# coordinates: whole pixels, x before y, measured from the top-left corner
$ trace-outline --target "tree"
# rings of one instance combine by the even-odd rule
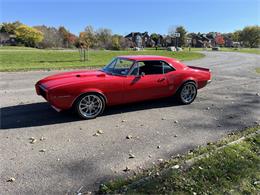
[[[43,33],[34,28],[25,25],[21,25],[15,30],[16,38],[20,40],[27,46],[35,47],[36,43],[38,43],[42,41],[43,39]]]
[[[153,41],[154,41],[156,47],[158,45],[159,37],[159,35],[155,33],[152,33],[151,36],[150,36]]]
[[[33,27],[35,28],[43,33],[43,39],[40,43],[36,44],[41,48],[54,48],[63,47],[63,38],[61,34],[59,32],[55,27],[48,27],[43,25],[41,26],[37,26]]]
[[[180,47],[185,46],[186,40],[186,34],[187,32],[183,26],[180,26],[176,28],[176,32],[179,33],[180,33],[180,37],[178,39],[178,47]]]
[[[88,55],[87,60],[89,60],[89,48],[93,46],[96,40],[95,32],[94,31],[92,27],[91,26],[87,26],[85,29],[85,31],[80,33],[79,38],[79,43],[81,50],[81,56],[82,54],[82,49],[88,49],[87,50]],[[84,61],[85,59],[85,50],[84,51]]]
[[[232,33],[231,37],[233,41],[238,42],[242,41],[241,40],[241,32],[243,31],[240,30],[235,31],[234,33]]]
[[[121,49],[120,40],[121,37],[118,35],[113,35],[112,38],[112,49],[115,50],[120,50]]]
[[[69,33],[68,41],[69,43],[69,47],[74,46],[75,46],[76,40],[77,40],[77,36],[71,33]]]
[[[244,46],[254,48],[259,47],[260,43],[260,26],[256,25],[257,26],[248,26],[243,29],[240,36],[241,38],[242,43],[243,41]]]
[[[70,33],[65,27],[61,26],[60,28],[59,26],[58,32],[59,32],[61,37],[63,40],[63,47],[64,47],[68,48],[69,46],[69,39]]]
[[[223,46],[225,44],[224,37],[219,33],[218,33],[215,38],[215,41],[217,45]]]
[[[96,37],[98,42],[98,46],[102,48],[108,49],[111,48],[112,43],[111,38],[112,40],[112,31],[109,29],[105,28],[101,28],[99,29],[98,29],[96,33]]]
[[[17,28],[21,25],[22,25],[22,23],[18,21],[11,23],[2,23],[1,26],[0,31],[1,33],[5,33],[14,35]]]
[[[186,38],[186,34],[187,32],[183,26],[172,26],[171,28],[170,26],[168,33],[170,37],[175,37],[176,39],[175,34],[176,33],[180,33],[180,37],[177,38],[178,42],[178,45],[176,46],[181,47],[185,45]]]

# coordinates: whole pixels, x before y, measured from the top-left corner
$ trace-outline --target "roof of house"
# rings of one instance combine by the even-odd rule
[[[127,38],[133,37],[137,35],[143,36],[147,36],[145,35],[149,36],[148,33],[149,32],[140,33],[142,32],[132,32],[130,33],[124,37]]]

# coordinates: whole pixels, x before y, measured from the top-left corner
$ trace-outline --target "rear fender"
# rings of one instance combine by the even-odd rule
[[[190,82],[194,82],[197,88],[198,88],[198,83],[197,79],[196,79],[192,77],[188,77],[184,79],[183,80],[178,87],[175,92],[177,92],[185,83]]]

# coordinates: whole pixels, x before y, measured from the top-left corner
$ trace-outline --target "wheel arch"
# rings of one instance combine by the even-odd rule
[[[185,83],[189,82],[193,82],[196,86],[198,89],[198,83],[196,79],[191,77],[188,78],[183,80],[176,90],[177,93]]]
[[[100,96],[104,101],[105,105],[107,105],[107,98],[104,93],[98,90],[86,90],[88,91],[84,91],[81,93],[76,97],[74,99],[71,104],[71,107],[74,107],[76,102],[77,102],[79,98],[80,98],[84,95],[89,94],[95,94]]]

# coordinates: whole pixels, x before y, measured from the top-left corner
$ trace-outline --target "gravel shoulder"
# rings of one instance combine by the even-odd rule
[[[255,68],[260,66],[260,55],[229,52],[204,52],[206,58],[185,62],[189,65],[206,67],[212,69],[213,79],[212,83],[199,91],[195,102],[187,106],[180,106],[166,99],[110,108],[104,115],[93,120],[83,121],[69,113],[57,113],[40,97],[34,93],[34,83],[42,77],[58,72],[57,71],[13,72],[0,73],[1,100],[0,161],[0,194],[73,194],[83,185],[82,191],[95,191],[103,181],[120,176],[126,176],[132,172],[123,172],[126,166],[133,170],[149,166],[160,159],[165,159],[193,148],[219,139],[231,131],[236,131],[260,122],[260,76],[256,73]],[[30,143],[30,136],[38,139],[34,144]],[[93,136],[98,130],[102,130],[104,134]],[[15,177],[15,182],[6,182],[11,177]],[[129,153],[135,154],[135,158],[129,159]],[[133,139],[126,139],[126,135],[132,135]],[[47,138],[41,141],[41,137]]]

